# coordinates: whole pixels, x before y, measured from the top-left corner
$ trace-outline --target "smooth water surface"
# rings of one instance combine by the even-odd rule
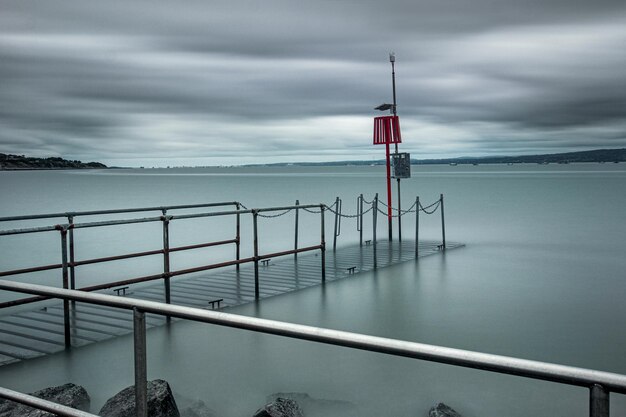
[[[228,310],[229,312],[433,344],[558,363],[626,374],[626,259],[624,255],[626,231],[626,173],[623,164],[572,164],[568,165],[462,166],[413,166],[413,178],[402,182],[403,208],[411,205],[418,194],[425,205],[444,193],[447,239],[465,243],[467,247],[339,281]],[[466,416],[587,416],[587,390],[549,383],[287,339],[193,323],[178,323],[148,333],[149,378],[166,378],[177,392],[191,398],[201,398],[223,416],[250,416],[264,401],[266,395],[282,391],[306,392],[315,397],[348,400],[359,407],[359,415],[426,416],[431,404],[444,400]],[[358,193],[370,200],[376,192],[384,197],[384,170],[379,167],[251,168],[21,172],[0,172],[0,215],[237,200],[251,207],[315,202],[333,203],[335,196],[343,197],[345,213],[353,213]],[[132,338],[123,337],[65,353],[0,368],[0,385],[26,392],[69,381],[84,385],[91,394],[95,412],[109,396],[133,382]],[[155,249],[160,243],[159,223],[125,234],[105,231],[77,236],[82,256],[123,253],[127,248]],[[265,249],[288,249],[293,242],[293,215],[263,221],[260,240]],[[223,221],[197,225],[172,224],[173,238],[183,245],[212,236],[231,236],[234,224]],[[34,253],[16,250],[22,245],[33,247],[31,241],[0,237],[0,270],[30,263]],[[99,282],[117,274],[118,266],[78,272],[81,283]],[[54,234],[42,239],[40,261],[58,262],[58,240]],[[438,215],[420,217],[422,237],[437,240],[440,232]],[[303,241],[319,239],[319,219],[312,215],[304,220]],[[353,220],[344,219],[339,244],[352,244],[358,239]],[[626,415],[626,398],[615,393],[611,398],[612,415]],[[43,274],[23,279],[59,286],[58,274]],[[414,213],[402,219],[405,239],[414,236]],[[159,267],[159,259],[127,267],[130,273]],[[250,251],[249,220],[243,221],[243,251]],[[232,247],[209,253],[213,260],[232,256]],[[182,266],[198,261],[193,257],[176,260]],[[379,237],[385,238],[386,226],[379,218]],[[333,218],[329,215],[326,222],[328,236],[332,234]],[[371,220],[367,221],[364,233],[371,236]]]

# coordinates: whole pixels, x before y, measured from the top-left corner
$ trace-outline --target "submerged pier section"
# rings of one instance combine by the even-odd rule
[[[222,309],[253,302],[269,297],[354,276],[361,273],[430,255],[463,245],[446,241],[443,220],[443,198],[426,207],[420,206],[419,197],[410,209],[397,212],[399,216],[414,212],[416,217],[415,240],[393,241],[376,239],[376,224],[378,212],[385,214],[378,206],[378,197],[367,203],[361,195],[357,202],[357,215],[342,214],[339,198],[333,205],[299,205],[249,210],[239,202],[216,203],[196,205],[65,213],[0,218],[0,222],[67,218],[67,224],[0,231],[0,237],[9,235],[59,233],[61,244],[61,263],[34,266],[17,270],[0,271],[0,279],[38,272],[60,273],[63,288],[95,292],[124,297],[209,309]],[[0,365],[40,356],[130,333],[134,330],[130,312],[103,306],[52,300],[40,296],[21,298],[0,304]],[[161,223],[163,240],[161,249],[77,260],[74,232],[87,228],[104,228],[138,223]],[[162,257],[163,273],[115,280],[87,287],[76,285],[80,278],[76,272],[83,266],[149,256]],[[235,217],[235,236],[231,239],[174,247],[170,245],[170,223],[174,221],[224,216]],[[295,241],[292,248],[272,253],[264,252],[259,248],[257,224],[260,219],[278,217],[295,211]],[[235,259],[174,270],[170,262],[170,253],[225,245],[235,245]],[[319,217],[319,244],[303,247],[298,246],[298,215],[303,210]],[[419,213],[432,214],[441,206],[442,241],[419,241]],[[337,238],[341,233],[341,217],[356,218],[359,235],[359,242],[342,246],[337,246]],[[159,210],[162,216],[74,223],[75,218],[81,216],[128,214]],[[241,215],[252,215],[253,248],[251,256],[241,257]],[[333,250],[327,250],[324,215],[329,212],[334,215]],[[370,212],[372,217],[372,235],[369,241],[363,234],[363,216]],[[168,321],[165,317],[147,314],[147,327],[160,326]],[[171,215],[171,211],[191,208],[203,209],[201,213]],[[214,211],[224,206],[234,206],[234,211]]]
[[[0,366],[18,361],[55,353],[65,349],[64,334],[64,308],[62,302],[54,301],[45,306],[0,317]],[[254,268],[249,265],[236,270],[232,268],[209,272],[191,277],[183,277],[170,281],[171,304],[211,309],[224,308],[255,302],[255,289]],[[131,333],[133,329],[133,312],[108,307],[79,303],[70,303],[71,346],[80,346]],[[260,267],[260,299],[266,298],[321,284],[321,266],[319,256],[309,254],[298,258],[288,257],[272,259]],[[360,273],[374,270],[373,254],[375,246],[371,245],[352,245],[338,248],[326,257],[326,281],[330,282],[342,279],[356,278]],[[382,241],[377,243],[377,269],[415,260],[415,241],[394,242]],[[125,294],[113,289],[101,290],[98,292],[126,297],[162,302],[164,298],[164,286],[158,282],[142,286],[127,288]],[[419,242],[419,257],[441,253],[441,242]],[[161,316],[147,314],[147,328],[166,324],[166,319]],[[447,249],[454,249],[463,245],[447,242]]]

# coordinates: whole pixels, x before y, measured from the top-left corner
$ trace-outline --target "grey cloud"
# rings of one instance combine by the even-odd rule
[[[354,157],[368,155],[372,107],[391,99],[388,51],[397,51],[398,101],[406,137],[418,138],[426,132],[435,132],[439,151],[455,154],[454,143],[478,153],[626,145],[626,76],[622,73],[626,63],[626,6],[620,1],[575,2],[562,0],[511,2],[484,0],[462,3],[445,0],[409,1],[323,1],[300,3],[281,1],[224,3],[193,1],[180,5],[142,1],[126,2],[61,1],[53,2],[5,1],[0,21],[0,151],[39,154],[52,151],[70,157],[77,155],[99,160],[142,156],[165,159],[178,155],[224,155],[216,144],[225,139],[233,144],[231,153],[269,161],[282,151],[298,160],[298,153],[324,155],[318,144],[323,142],[331,156],[345,152]],[[354,122],[354,132],[345,126]]]

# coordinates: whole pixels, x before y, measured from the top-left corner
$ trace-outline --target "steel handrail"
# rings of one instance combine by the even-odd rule
[[[238,315],[216,311],[173,305],[150,301],[29,284],[0,280],[0,289],[72,301],[76,301],[174,317],[229,327],[334,345],[464,367],[471,368],[588,388],[601,387],[608,392],[626,394],[626,375],[498,355],[368,335],[266,319]]]
[[[27,394],[25,394],[2,387],[0,387],[0,397],[30,406],[37,409],[47,411],[56,415],[66,417],[98,417],[97,415],[86,412],[46,400]]]
[[[242,210],[225,211],[215,212],[160,216],[115,220],[101,221],[81,223],[74,223],[62,224],[51,226],[4,230],[0,230],[0,236],[53,231],[57,231],[60,229],[70,230],[75,229],[122,225],[155,222],[163,221],[165,217],[169,220],[186,219],[227,216],[238,215],[287,210],[299,208],[319,208],[321,204],[308,204],[310,205],[290,206],[265,208]]]
[[[184,205],[161,206],[143,207],[139,208],[117,209],[102,210],[50,213],[35,215],[12,216],[8,217],[0,217],[0,222],[9,221],[32,220],[52,218],[71,217],[98,215],[116,214],[142,212],[143,211],[163,211],[198,208],[205,208],[232,205],[236,206],[240,204],[239,202],[219,202],[217,203],[207,203]]]
[[[62,254],[62,263],[5,271],[0,271],[0,277],[57,269],[63,269],[64,288],[75,288],[74,273],[74,268],[78,266],[163,254],[164,258],[164,273],[111,282],[79,289],[85,291],[92,291],[160,279],[164,279],[166,303],[170,301],[169,279],[176,276],[230,266],[234,266],[238,269],[241,264],[251,262],[255,263],[255,298],[259,298],[259,281],[258,262],[264,259],[315,250],[322,250],[322,282],[325,282],[325,273],[323,219],[324,204],[315,204],[260,208],[240,210],[241,203],[215,203],[207,206],[219,206],[227,204],[235,204],[238,210],[197,213],[177,215],[165,215],[150,217],[100,221],[81,223],[73,223],[73,218],[68,218],[70,223],[44,227],[36,227],[24,229],[0,230],[0,236],[53,231],[60,231],[63,252],[67,249],[67,239],[69,235],[69,260],[66,253]],[[260,254],[255,243],[255,253],[253,257],[241,259],[239,250],[240,240],[240,214],[251,214],[254,219],[262,212],[289,211],[301,208],[320,208],[322,215],[322,229],[320,245],[268,254]],[[76,229],[143,223],[161,222],[163,226],[163,249],[159,249],[76,261],[74,257],[72,232]],[[221,241],[209,242],[176,247],[170,247],[168,225],[172,220],[185,219],[192,219],[219,216],[237,216],[236,238]],[[169,264],[169,257],[170,253],[229,244],[236,244],[236,260],[205,265],[172,271]],[[0,309],[45,300],[45,297],[32,297],[0,303]],[[257,241],[257,232],[256,220],[254,220],[254,240]],[[65,285],[68,271],[71,275],[71,284]],[[113,210],[110,212],[125,212],[132,209]],[[189,204],[188,206],[168,206],[179,208],[195,207]]]

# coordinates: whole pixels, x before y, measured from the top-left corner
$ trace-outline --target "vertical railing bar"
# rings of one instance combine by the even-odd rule
[[[342,217],[343,205],[343,199],[340,198],[339,201],[338,213],[339,219],[338,229],[337,236],[340,236],[341,234],[342,222],[343,215]]]
[[[148,417],[147,396],[147,363],[146,326],[145,313],[135,307],[133,311],[134,353],[135,389],[135,408],[137,417]]]
[[[254,267],[255,289],[255,300],[259,300],[259,261],[258,238],[258,220],[257,222],[258,215],[258,211],[255,209],[252,210],[253,218],[253,240],[254,262]]]
[[[75,280],[75,268],[74,264],[75,260],[74,239],[74,231],[72,226],[73,224],[74,216],[68,214],[67,219],[68,219],[69,235],[69,251],[70,273],[70,289],[76,289]]]
[[[445,249],[446,247],[445,223],[444,212],[444,198],[443,194],[440,194],[441,217],[442,238],[442,248]]]
[[[397,196],[398,202],[398,241],[401,242],[402,240],[402,230],[401,221],[402,223],[401,201],[400,178],[397,178],[397,186],[398,198]]]
[[[68,264],[68,255],[67,228],[60,226],[61,240],[62,273],[62,284],[64,289],[69,289]],[[70,305],[69,300],[65,299],[63,300],[64,328],[64,345],[66,349],[71,348],[71,339],[70,316]]]
[[[164,209],[162,210],[163,216],[160,218],[162,219],[163,233],[163,272],[165,299],[165,303],[170,304],[171,300],[170,275],[170,256],[169,233],[169,220],[166,214],[168,210]]]
[[[298,244],[299,224],[299,208],[296,207],[295,212],[295,223],[294,250],[296,251],[294,254],[294,259],[297,259],[298,253],[297,254]],[[299,207],[299,200],[296,200],[295,205]]]
[[[326,242],[325,241],[325,205],[320,203],[320,211],[321,219],[320,217],[321,231],[321,266],[322,278],[321,276],[322,283],[325,283],[326,277],[326,271],[325,250],[326,252],[325,246]]]
[[[357,200],[357,210],[359,214],[359,216],[357,220],[357,225],[359,233],[359,243],[361,247],[363,244],[363,194],[360,194]]]
[[[590,387],[589,416],[592,417],[609,417],[610,411],[610,393],[602,385],[595,384]]]
[[[340,201],[339,197],[336,197],[335,204],[335,214],[334,223],[333,244],[333,251],[337,250],[336,249],[337,237],[338,233],[339,205],[339,201]]]
[[[377,244],[376,242],[377,238],[377,223],[378,201],[378,193],[376,193],[373,204],[373,243],[372,241],[373,247],[373,258],[374,268],[377,268],[377,252],[376,254]]]
[[[419,256],[419,221],[420,203],[419,196],[417,196],[416,199],[415,207],[416,213],[416,218],[415,239],[415,254],[416,260]]]
[[[238,213],[236,215],[236,260],[239,261],[240,259],[240,230],[241,226],[240,221],[240,213]],[[236,210],[239,212],[240,210],[240,206],[241,206],[239,202],[237,202],[236,205]],[[236,263],[236,270],[239,271],[240,267],[240,263]]]

